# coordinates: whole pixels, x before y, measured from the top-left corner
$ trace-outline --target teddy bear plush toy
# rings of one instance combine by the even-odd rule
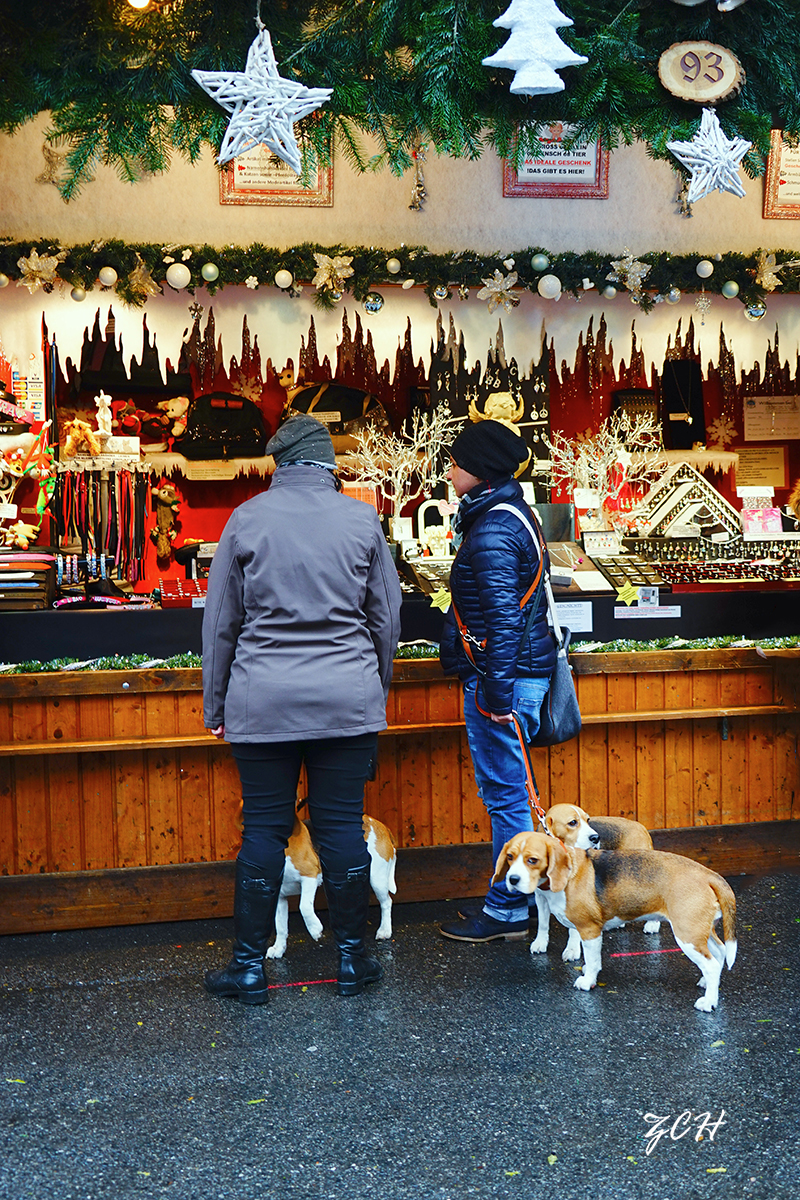
[[[66,438],[64,450],[64,458],[71,458],[81,454],[96,456],[101,453],[101,446],[96,434],[89,424],[78,418],[76,418],[65,425]]]
[[[171,555],[173,542],[178,533],[175,527],[175,519],[179,509],[180,499],[173,485],[168,483],[162,483],[159,487],[151,489],[156,508],[156,524],[150,533],[150,537],[156,548],[156,554],[159,559],[167,558]]]

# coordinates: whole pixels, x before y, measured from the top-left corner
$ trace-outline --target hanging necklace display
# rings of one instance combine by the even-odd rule
[[[690,374],[688,381],[688,395],[684,395],[681,385],[674,368],[674,363],[670,361],[672,380],[674,384],[681,407],[679,411],[674,411],[675,405],[670,406],[673,410],[668,413],[668,419],[671,421],[684,421],[691,426],[692,422],[691,404],[692,394],[692,379]]]
[[[666,448],[676,450],[691,450],[695,444],[705,444],[706,436],[703,391],[703,380],[700,364],[693,358],[668,357],[664,363],[661,380],[662,414],[662,431]]]

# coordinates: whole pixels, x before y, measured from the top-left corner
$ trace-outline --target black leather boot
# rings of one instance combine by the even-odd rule
[[[381,978],[383,971],[378,961],[366,955],[365,947],[370,881],[370,866],[366,865],[340,874],[330,874],[323,869],[323,881],[328,903],[330,922],[339,953],[338,992],[342,996],[359,994],[367,984],[375,982]]]
[[[232,958],[225,969],[207,972],[204,980],[206,989],[216,996],[237,998],[240,1002],[253,1005],[266,1003],[268,999],[268,986],[264,968],[264,959],[269,938],[274,928],[274,919],[283,875],[275,879],[264,878],[263,869],[238,859],[236,865],[234,900],[234,929],[235,939]]]

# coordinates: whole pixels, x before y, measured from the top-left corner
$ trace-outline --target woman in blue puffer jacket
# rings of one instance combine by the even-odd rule
[[[525,758],[511,715],[515,713],[528,741],[538,732],[540,710],[556,662],[556,647],[547,619],[547,604],[542,592],[534,619],[525,633],[530,611],[523,603],[539,575],[540,545],[545,555],[544,570],[550,569],[543,536],[514,476],[530,453],[522,437],[504,424],[489,420],[465,427],[450,448],[451,466],[448,476],[461,502],[455,524],[463,539],[452,567],[450,582],[452,605],[446,616],[439,656],[445,675],[458,674],[464,685],[464,717],[478,791],[492,820],[493,866],[504,844],[516,833],[533,827],[527,791]],[[483,906],[473,910],[462,906],[462,920],[440,927],[444,937],[473,942],[525,937],[528,926],[527,898],[491,884]],[[535,591],[527,603],[536,604]]]

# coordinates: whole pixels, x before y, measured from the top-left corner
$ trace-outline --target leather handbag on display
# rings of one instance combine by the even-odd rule
[[[246,398],[228,392],[212,392],[195,398],[188,412],[186,430],[182,437],[175,440],[175,450],[189,459],[196,460],[260,457],[264,456],[267,438],[263,416],[255,403]]]

